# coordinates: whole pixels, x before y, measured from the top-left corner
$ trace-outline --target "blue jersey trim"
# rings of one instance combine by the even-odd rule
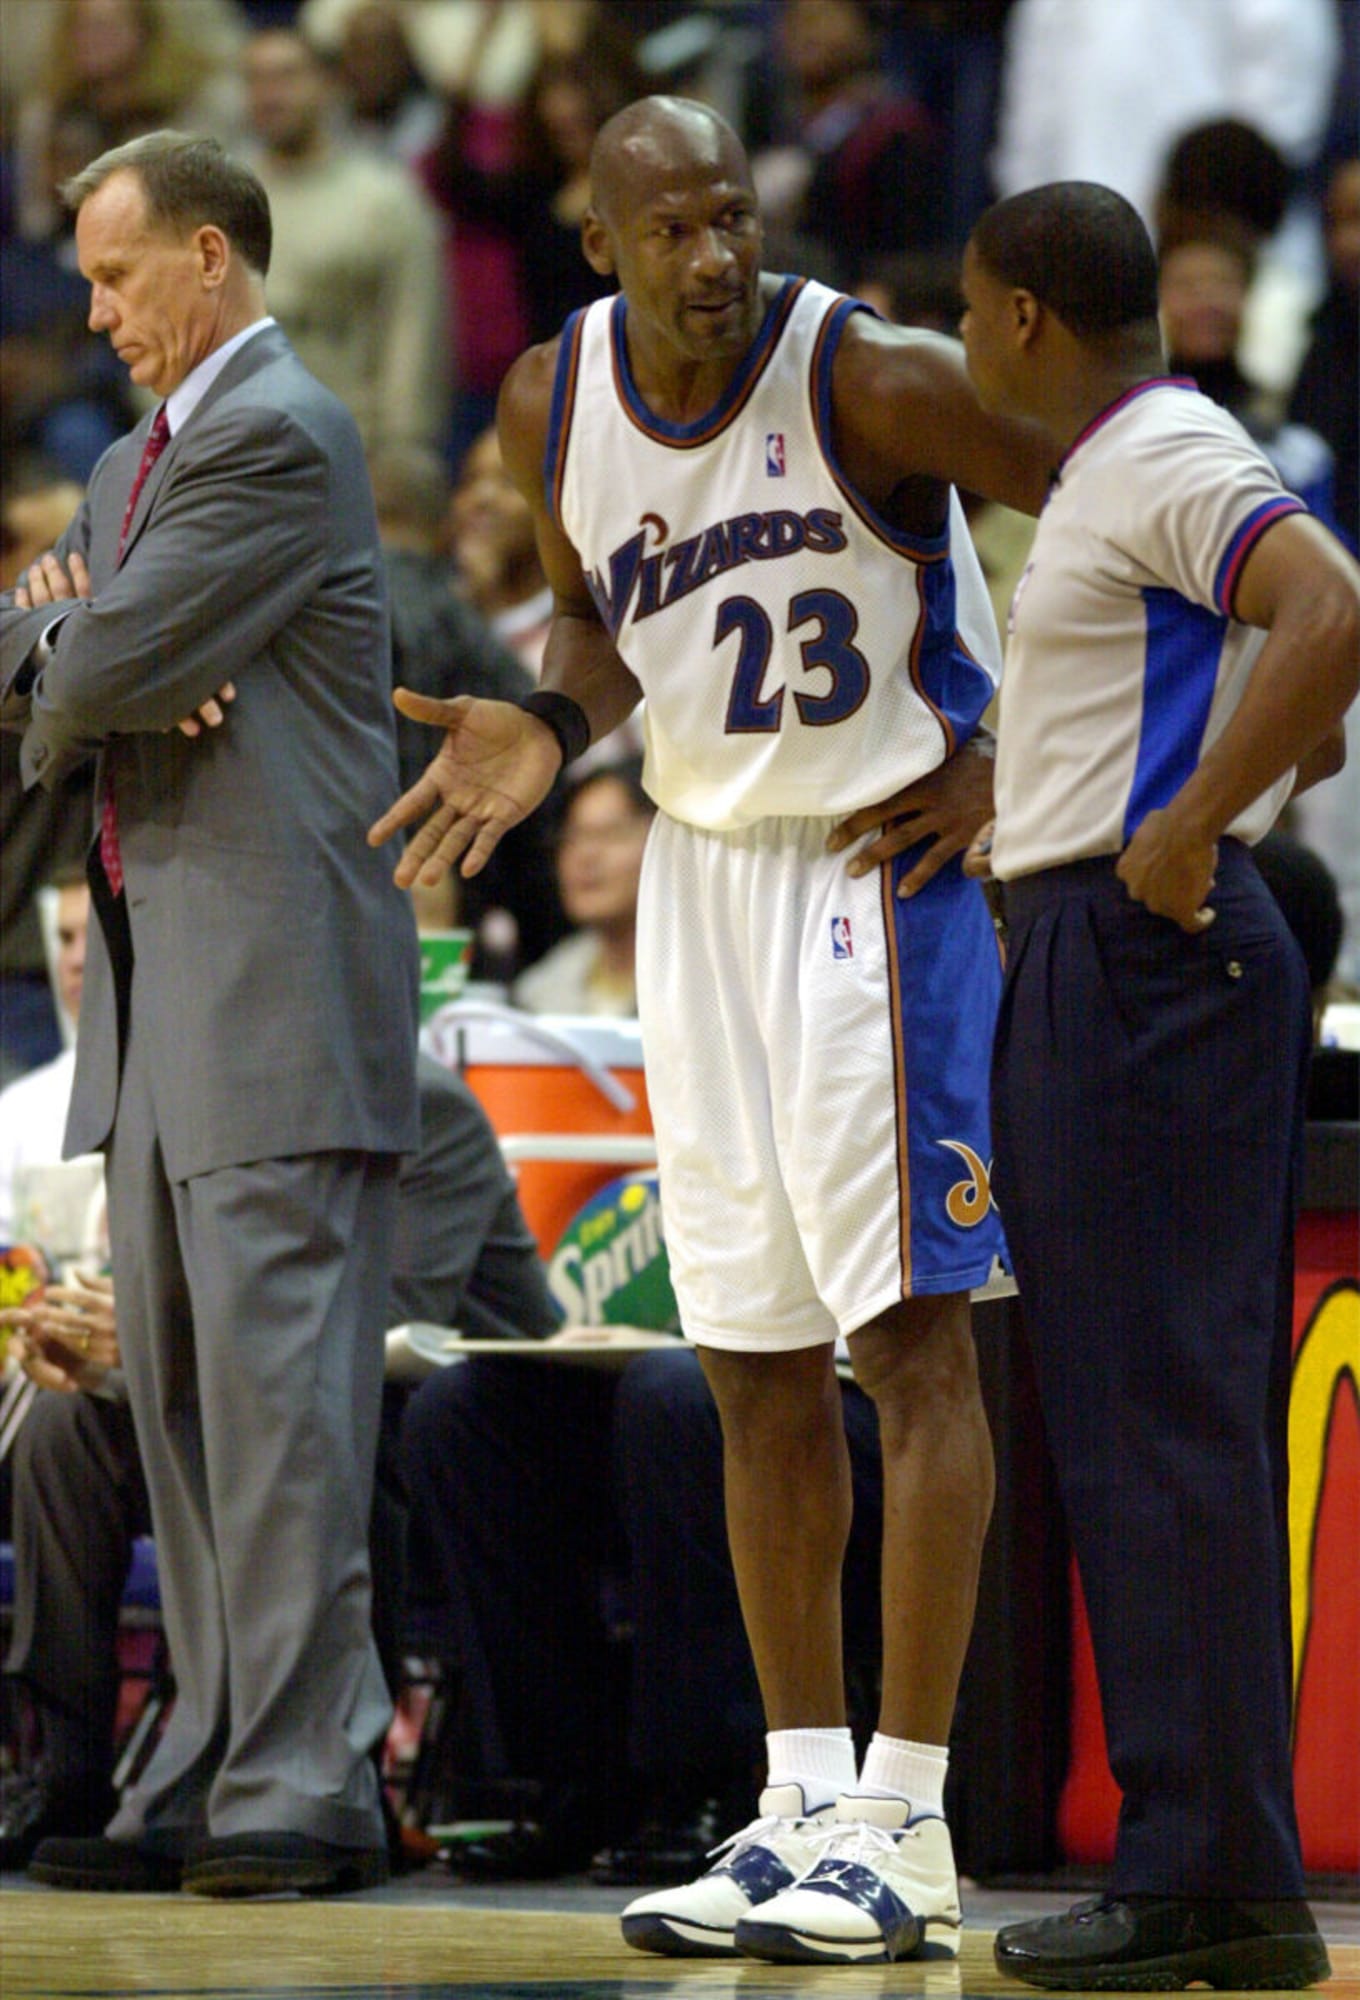
[[[839,343],[849,319],[857,312],[872,313],[872,309],[855,298],[844,298],[827,314],[819,333],[812,366],[812,396],[814,420],[821,452],[834,481],[858,516],[873,533],[895,551],[918,563],[935,562],[949,553],[949,526],[937,536],[914,536],[892,526],[854,486],[838,460],[833,443],[832,390],[833,365]]]
[[[1285,516],[1308,511],[1296,496],[1283,492],[1255,508],[1237,529],[1230,541],[1215,575],[1213,590],[1214,601],[1225,615],[1232,615],[1236,587],[1248,556],[1266,529]]]
[[[956,625],[956,574],[952,561],[921,566],[919,570],[921,602],[917,638],[912,660],[912,675],[918,690],[947,727],[950,754],[972,734],[996,689],[990,676],[969,651]]]
[[[566,450],[579,370],[580,352],[587,308],[581,308],[568,317],[560,337],[554,380],[544,458],[545,499],[549,515],[557,525],[561,526],[560,503],[566,459]]]
[[[1126,844],[1148,812],[1165,807],[1195,770],[1213,699],[1228,619],[1190,601],[1174,590],[1157,587],[1142,591],[1146,620],[1144,686],[1141,728],[1135,770],[1124,821],[1123,839]]]
[[[720,433],[742,408],[775,349],[794,304],[806,281],[798,277],[785,277],[770,303],[755,338],[731,381],[711,409],[692,423],[681,425],[664,420],[651,411],[633,381],[627,350],[626,331],[627,303],[621,292],[613,303],[610,314],[610,335],[616,390],[629,417],[644,434],[659,442],[685,448],[705,444]]]

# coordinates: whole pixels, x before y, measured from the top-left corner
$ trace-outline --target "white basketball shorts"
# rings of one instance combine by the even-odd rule
[[[985,1282],[1003,1242],[990,1196],[989,1063],[1001,972],[999,945],[982,892],[953,861],[915,898],[899,900],[894,889],[915,858],[911,853],[857,881],[825,847],[829,818],[768,819],[734,833],[708,833],[658,813],[643,864],[638,943],[639,1012],[658,1151],[664,1232],[683,1329],[695,1343],[735,1349],[799,1349],[854,1331],[902,1298],[970,1289]]]

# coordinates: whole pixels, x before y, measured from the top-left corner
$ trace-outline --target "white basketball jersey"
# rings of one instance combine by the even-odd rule
[[[571,317],[562,335],[545,467],[550,508],[580,556],[602,619],[643,691],[647,789],[665,812],[697,826],[723,832],[775,815],[841,815],[880,799],[936,767],[971,732],[997,684],[999,648],[989,597],[954,493],[947,533],[925,540],[904,535],[881,518],[838,468],[832,443],[831,378],[836,348],[850,313],[867,309],[812,281],[787,277],[771,303],[754,343],[718,404],[693,424],[671,425],[649,411],[630,376],[623,297],[601,301]]]

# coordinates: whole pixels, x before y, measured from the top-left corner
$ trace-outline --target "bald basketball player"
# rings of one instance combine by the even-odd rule
[[[953,341],[894,328],[819,284],[763,271],[761,223],[744,149],[724,121],[702,104],[658,96],[628,106],[598,136],[583,244],[590,265],[620,287],[521,358],[504,382],[498,420],[504,461],[531,505],[556,607],[541,687],[520,706],[398,697],[402,710],[447,732],[429,772],[372,831],[375,840],[418,822],[397,880],[479,870],[503,832],[542,801],[559,769],[645,700],[646,786],[659,807],[644,865],[638,938],[639,1000],[675,1290],[722,1416],[730,1547],[766,1712],[769,1774],[757,1815],[698,1882],[636,1900],[622,1916],[628,1942],[659,1953],[864,1962],[958,1951],[961,1908],[942,1795],[952,1717],[994,1487],[971,1334],[968,1291],[987,1279],[1001,1240],[988,1186],[987,1066],[1000,973],[994,927],[959,855],[989,807],[991,766],[971,742],[997,676],[996,629],[951,481],[1034,513],[1046,489],[1052,451],[1023,421],[983,415]],[[878,1412],[885,1486],[882,1711],[862,1770],[847,1728],[839,1605],[851,1486],[832,1353],[839,1336]]]

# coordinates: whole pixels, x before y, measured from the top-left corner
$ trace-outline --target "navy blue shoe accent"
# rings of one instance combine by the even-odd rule
[[[884,1937],[886,1959],[893,1962],[917,1952],[922,1936],[922,1922],[874,1870],[852,1861],[830,1857],[820,1863],[799,1885],[801,1890],[815,1892],[853,1903],[871,1917]]]
[[[738,1854],[733,1861],[711,1872],[729,1874],[737,1882],[753,1906],[766,1901],[794,1882],[794,1874],[778,1855],[762,1845],[755,1845]]]
[[[638,1950],[665,1956],[692,1958],[735,1958],[737,1954],[730,1931],[713,1930],[708,1938],[699,1935],[702,1927],[692,1919],[686,1919],[680,1927],[675,1918],[660,1912],[621,1917],[621,1928],[624,1942]]]

